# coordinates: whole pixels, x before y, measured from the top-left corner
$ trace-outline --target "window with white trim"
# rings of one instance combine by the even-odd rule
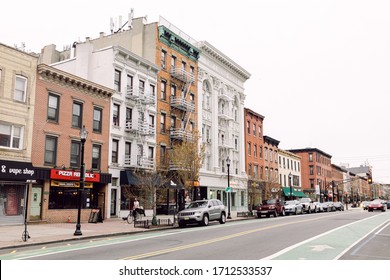
[[[4,147],[14,149],[21,149],[22,139],[23,127],[21,126],[5,124],[0,123],[0,147]]]
[[[24,77],[19,75],[16,75],[15,80],[14,96],[14,100],[22,102],[25,102],[26,98],[27,80],[28,79]]]

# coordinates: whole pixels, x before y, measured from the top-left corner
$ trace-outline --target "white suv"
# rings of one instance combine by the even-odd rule
[[[209,225],[209,221],[218,220],[223,225],[226,221],[226,214],[225,207],[220,200],[214,199],[208,200],[200,200],[191,202],[186,208],[178,213],[178,223],[180,227],[185,227],[187,224],[198,223],[205,226]]]

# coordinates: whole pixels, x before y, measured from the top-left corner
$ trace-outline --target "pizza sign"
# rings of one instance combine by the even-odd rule
[[[80,171],[66,170],[62,170],[52,169],[51,172],[51,179],[61,180],[66,181],[79,181],[80,179],[80,175],[81,175]],[[100,173],[85,172],[85,181],[90,182],[100,182]]]

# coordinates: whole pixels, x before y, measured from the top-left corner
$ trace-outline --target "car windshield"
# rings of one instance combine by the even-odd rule
[[[274,199],[269,200],[263,201],[263,204],[266,205],[275,204],[276,202],[276,200]]]
[[[286,204],[292,205],[296,204],[296,201],[286,201]]]
[[[379,200],[375,200],[370,203],[372,204],[381,204],[381,201]]]
[[[190,203],[187,208],[187,209],[196,208],[203,208],[207,207],[208,204],[207,201],[196,201],[191,203]]]

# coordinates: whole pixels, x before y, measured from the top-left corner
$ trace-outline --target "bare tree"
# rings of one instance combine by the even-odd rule
[[[171,160],[172,169],[175,169],[175,174],[180,183],[185,186],[186,191],[190,192],[199,180],[199,171],[203,163],[204,158],[205,154],[205,146],[203,143],[199,143],[200,137],[197,131],[190,137],[185,139],[181,142],[177,144],[172,147]]]

